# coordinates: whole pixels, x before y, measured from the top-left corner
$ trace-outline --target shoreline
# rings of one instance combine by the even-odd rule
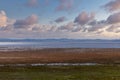
[[[90,50],[88,49],[95,50],[103,50],[107,49],[105,50],[112,49],[116,50],[120,49],[120,48],[114,47],[116,48],[111,48],[107,47],[103,48],[105,47],[101,48],[103,47],[99,48],[95,47],[97,48],[91,48],[93,47],[89,48],[85,47],[87,48],[81,47],[82,48],[78,47],[70,47],[72,48],[66,47],[65,48],[63,47],[64,48],[60,47],[57,48],[51,47],[52,48],[48,47],[33,47],[35,46],[29,47],[28,46],[26,47],[21,46],[23,47],[18,46],[20,47],[14,47],[16,46],[12,47],[14,46],[10,46],[8,47],[0,47],[0,52],[5,52],[18,51],[29,51],[42,50],[49,49],[53,50],[58,49],[64,49],[62,50],[67,49],[83,49]]]

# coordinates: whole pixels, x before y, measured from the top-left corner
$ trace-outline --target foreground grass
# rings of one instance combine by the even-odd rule
[[[99,66],[38,66],[34,67],[30,66],[22,67],[10,66],[12,67],[8,66],[0,67],[0,80],[120,80],[120,66],[116,66],[104,65],[105,66],[101,65],[97,65]]]

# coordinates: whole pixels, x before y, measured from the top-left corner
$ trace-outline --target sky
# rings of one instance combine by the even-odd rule
[[[120,39],[120,0],[0,0],[0,38],[23,38],[42,39],[57,39],[61,38],[74,39]]]

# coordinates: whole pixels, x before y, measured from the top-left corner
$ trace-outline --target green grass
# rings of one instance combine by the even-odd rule
[[[0,67],[0,80],[120,80],[120,66],[118,65],[114,66],[110,65],[98,65],[96,66],[38,66],[34,67],[30,66],[22,67],[8,66]]]

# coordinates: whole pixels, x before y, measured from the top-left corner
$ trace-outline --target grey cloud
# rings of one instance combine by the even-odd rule
[[[88,28],[87,29],[88,32],[103,32],[98,30],[105,28],[107,25],[108,25],[106,21],[105,20],[97,21],[95,20],[93,21],[88,24],[90,27]]]
[[[54,21],[57,23],[60,23],[65,21],[66,19],[67,18],[63,16],[58,18]]]
[[[88,28],[87,29],[88,32],[97,32],[101,29],[105,27],[105,25],[100,24],[102,25],[98,24],[93,26],[92,26]]]
[[[119,13],[115,13],[109,16],[107,20],[108,23],[111,24],[120,23],[120,11]]]
[[[120,0],[111,0],[111,1],[103,6],[104,7],[109,11],[111,12],[112,11],[116,11],[120,10]]]
[[[14,24],[14,28],[29,28],[29,26],[36,24],[38,21],[38,16],[34,15],[32,15],[26,18],[27,19],[20,20],[16,20],[16,22]]]
[[[120,12],[116,13],[114,13],[110,15],[107,19],[108,20],[94,21],[90,22],[89,25],[92,26],[86,29],[88,32],[93,32],[96,31],[94,32],[98,31],[99,32],[100,30],[100,33],[102,28],[103,30],[103,28],[108,32],[112,32],[119,33],[120,31]],[[103,31],[102,30],[102,32],[103,32]]]
[[[98,21],[95,20],[91,22],[86,25],[83,25],[77,24],[73,22],[71,22],[65,25],[59,27],[58,30],[64,31],[75,32],[80,32],[78,31],[84,32],[88,32],[86,33],[91,32],[103,32],[102,29],[106,27],[108,24],[107,25],[106,21],[103,20],[99,21]]]
[[[75,19],[74,22],[80,24],[80,25],[84,25],[88,23],[90,21],[94,19],[95,15],[94,13],[88,14],[88,13],[84,11],[85,12],[81,12]]]
[[[67,24],[59,27],[58,30],[71,32],[77,32],[81,30],[81,26],[79,25],[74,24],[76,23],[70,22]]]
[[[68,30],[68,31],[73,29],[74,23],[71,22],[66,25],[61,26],[57,29],[62,30]]]
[[[37,24],[33,27],[32,26],[32,31],[37,32],[54,32],[56,30],[56,26],[51,25],[47,25]]]
[[[107,24],[107,21],[106,20],[96,21],[98,20],[94,20],[89,23],[87,24],[92,26],[94,25],[101,24]]]

